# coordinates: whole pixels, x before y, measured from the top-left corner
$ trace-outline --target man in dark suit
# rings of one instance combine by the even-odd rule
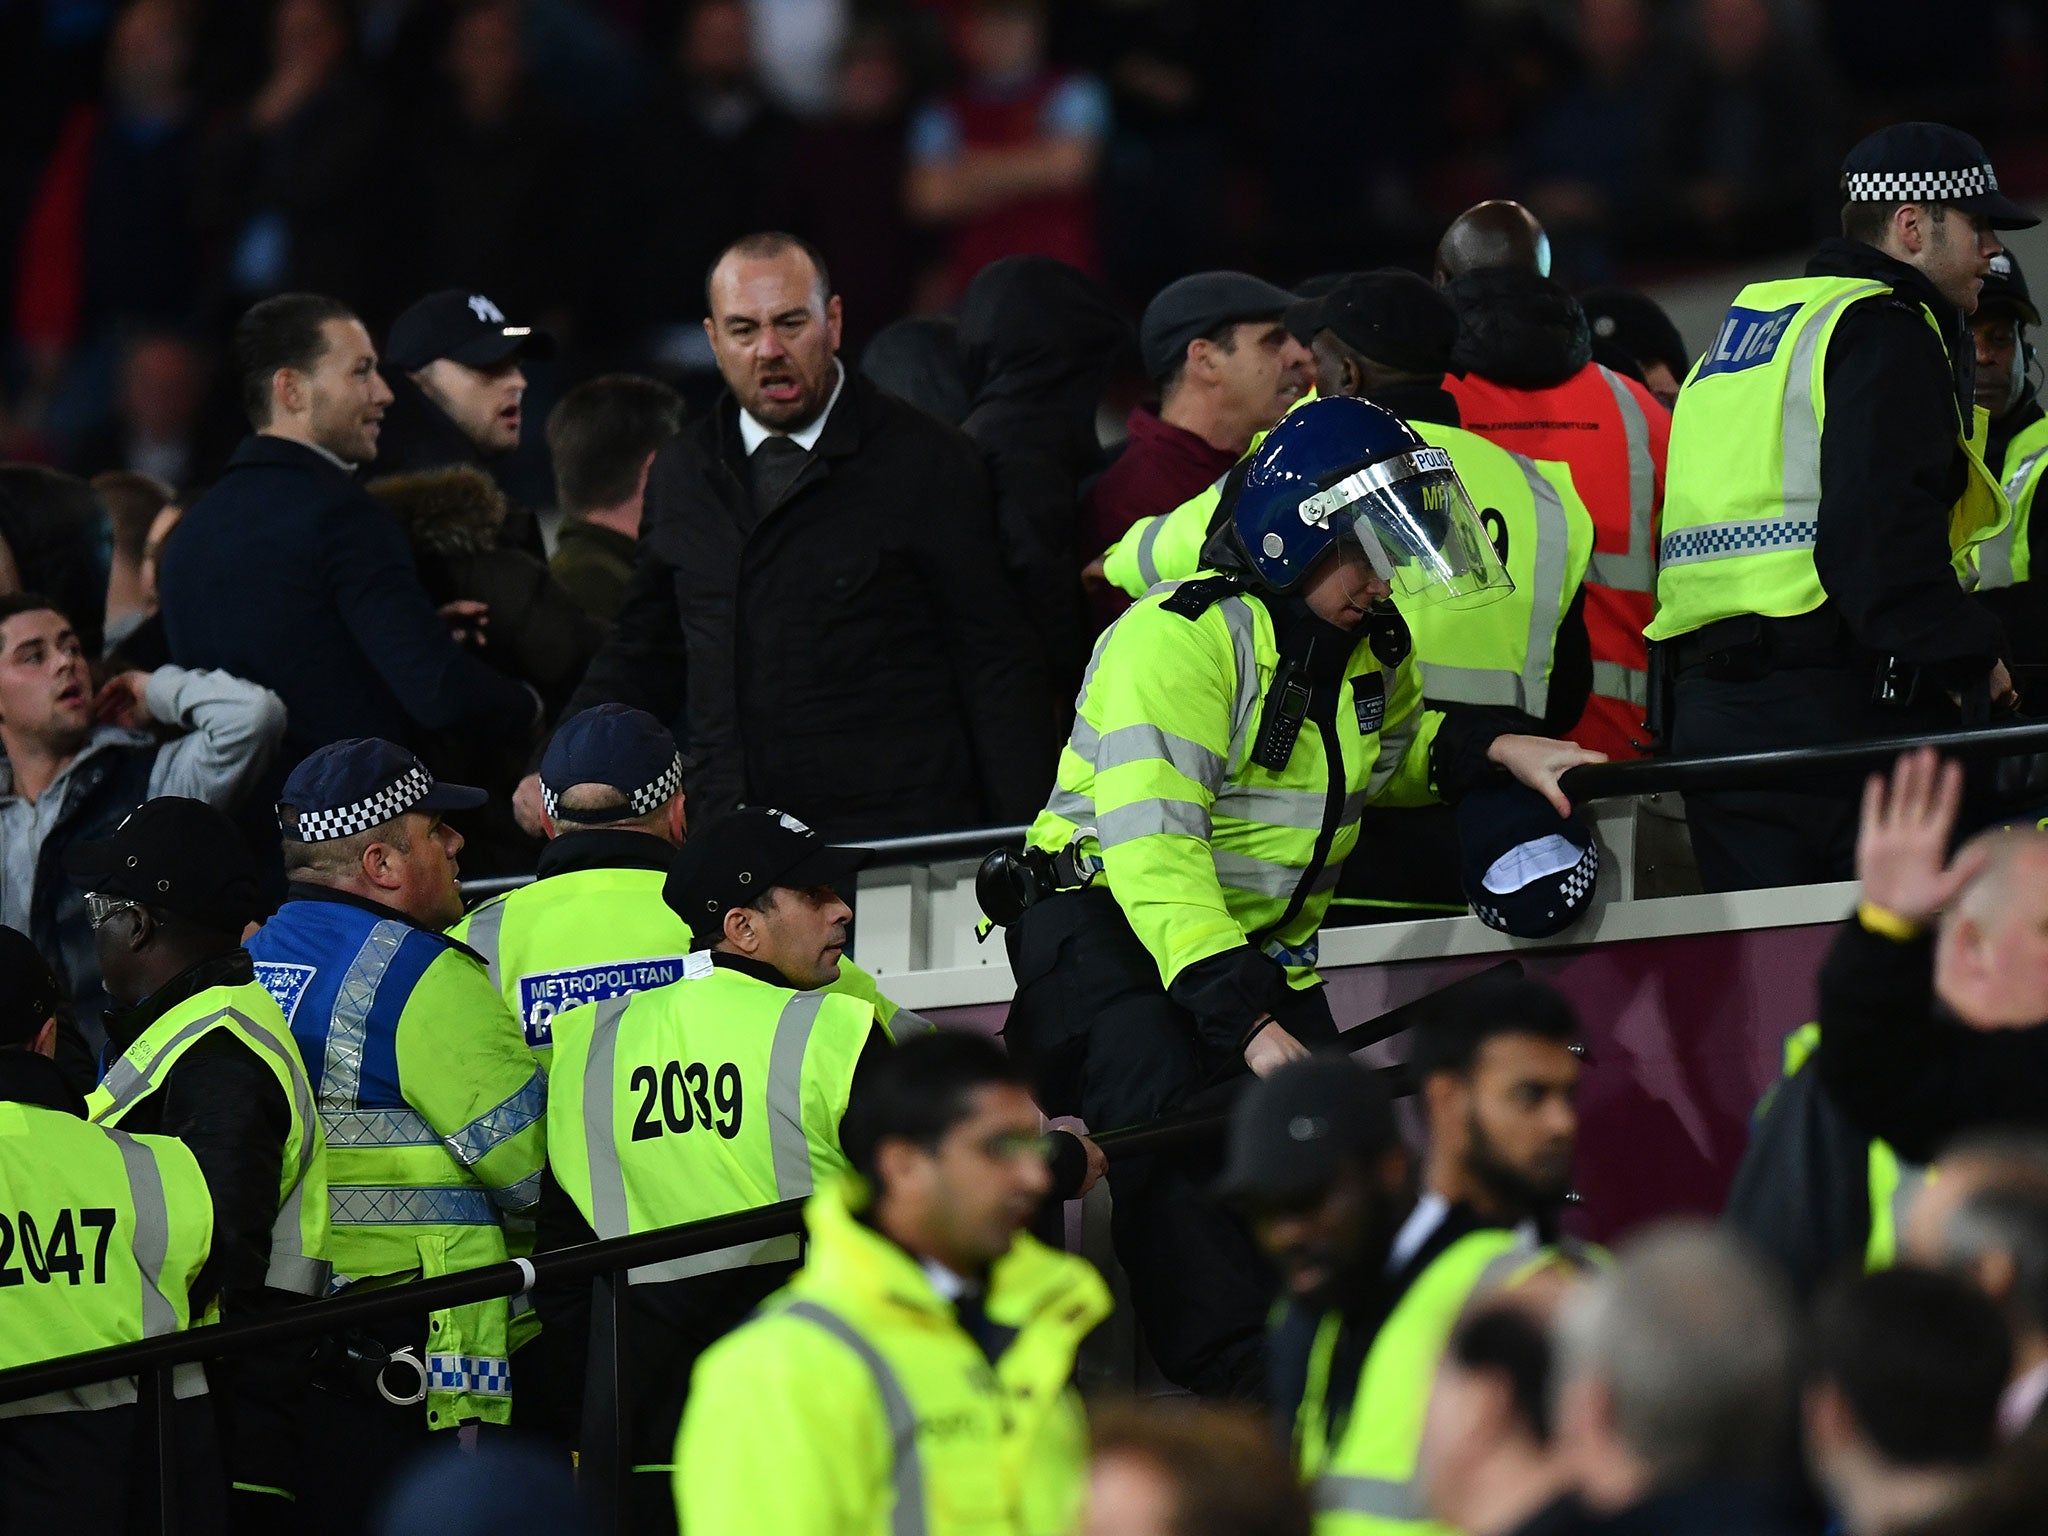
[[[222,669],[264,685],[284,699],[289,717],[277,772],[283,773],[318,746],[353,736],[411,742],[426,730],[462,730],[484,739],[524,741],[538,724],[539,698],[526,686],[494,671],[458,644],[421,585],[399,523],[357,484],[356,471],[376,455],[381,419],[392,394],[376,370],[376,353],[360,320],[335,299],[288,293],[262,301],[243,316],[234,338],[242,401],[255,432],[238,447],[221,477],[188,511],[163,560],[158,587],[171,653],[179,665]]]
[[[818,253],[790,235],[751,235],[725,250],[707,280],[708,330],[727,388],[716,409],[656,455],[647,490],[637,573],[614,629],[569,708],[621,701],[687,725],[692,815],[716,815],[743,803],[778,805],[838,839],[1029,821],[1052,781],[1058,725],[1037,658],[1040,648],[1003,567],[984,468],[966,437],[854,375],[838,361],[842,310]]]

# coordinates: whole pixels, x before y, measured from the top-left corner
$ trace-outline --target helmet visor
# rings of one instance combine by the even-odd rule
[[[1303,517],[1335,527],[1347,521],[1377,573],[1390,584],[1398,598],[1456,608],[1483,607],[1515,590],[1447,454],[1440,448],[1424,446],[1372,464],[1350,474],[1302,503]]]

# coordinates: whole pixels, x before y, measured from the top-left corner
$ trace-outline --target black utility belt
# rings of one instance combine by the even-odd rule
[[[1802,669],[1832,671],[1868,681],[1872,705],[1910,710],[1948,699],[1945,686],[1933,672],[1894,656],[1879,655],[1856,641],[1832,606],[1808,614],[1783,619],[1747,614],[1723,620],[1668,642],[1679,677],[1695,672],[1720,681],[1756,681],[1776,672]]]
[[[1076,844],[1071,844],[1055,853],[1031,846],[1022,850],[998,849],[986,857],[977,872],[976,891],[983,913],[997,926],[1010,927],[1030,906],[1055,895],[1088,888],[1102,869],[1100,856],[1081,854]]]

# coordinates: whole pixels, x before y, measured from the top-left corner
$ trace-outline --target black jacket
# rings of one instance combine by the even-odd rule
[[[1928,1163],[1959,1132],[1992,1126],[2048,1127],[2048,1026],[1977,1032],[1956,1021],[1934,995],[1932,937],[1899,942],[1871,932],[1853,918],[1841,929],[1820,977],[1821,1044],[1815,1057],[1822,1082],[1864,1134],[1886,1140],[1907,1162]]]
[[[1531,273],[1513,270],[1477,270],[1450,281],[1444,290],[1457,312],[1458,328],[1452,355],[1452,371],[1460,375],[1473,374],[1506,387],[1531,390],[1555,387],[1581,371],[1592,359],[1591,331],[1581,305],[1561,285]]]
[[[737,404],[730,395],[657,455],[648,485],[638,572],[612,633],[568,707],[623,700],[671,721],[686,709],[693,808],[714,816],[742,803],[779,805],[835,838],[904,834],[1031,819],[1051,784],[1057,744],[1035,639],[1003,567],[983,469],[967,439],[849,372],[808,464],[778,505],[752,520]]]
[[[1953,572],[1948,537],[1949,513],[1965,487],[1966,460],[1956,434],[1973,407],[1974,348],[1963,317],[1917,270],[1859,242],[1835,239],[1824,242],[1806,268],[1807,275],[1869,278],[1893,284],[1895,297],[1856,303],[1842,318],[1828,346],[1825,381],[1828,406],[1821,444],[1821,496],[1814,561],[1831,605],[1861,648],[1933,670],[1951,687],[1981,682],[2006,647],[2000,626],[1984,603],[1964,593]],[[1922,310],[1933,314],[1949,343],[1947,359]]]
[[[1584,618],[1584,585],[1576,591],[1556,633],[1546,715],[1539,720],[1516,714],[1520,727],[1534,733],[1562,737],[1576,727],[1592,690],[1592,664],[1589,633]],[[1463,426],[1456,398],[1439,386],[1408,385],[1383,388],[1372,393],[1372,401],[1407,421],[1459,427]]]
[[[1079,681],[1093,638],[1081,581],[1077,534],[1080,486],[1106,462],[1094,424],[1110,370],[1130,344],[1130,326],[1098,284],[1075,269],[1046,256],[1013,256],[992,263],[971,280],[961,302],[958,343],[973,405],[961,427],[983,452],[993,481],[996,523],[1007,566],[1028,604],[1063,711],[1057,727],[1068,725],[1064,710]]]
[[[457,646],[422,587],[400,526],[345,472],[309,446],[260,434],[242,442],[219,481],[190,508],[163,556],[159,593],[174,660],[183,666],[220,668],[273,689],[284,701],[290,716],[276,771],[280,776],[317,747],[345,738],[376,736],[410,745],[423,730],[465,729],[483,738],[524,742],[537,721],[536,696]]]

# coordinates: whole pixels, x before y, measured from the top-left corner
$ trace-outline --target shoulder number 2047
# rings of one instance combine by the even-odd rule
[[[729,1061],[712,1069],[701,1062],[671,1061],[660,1069],[648,1064],[634,1068],[629,1086],[643,1095],[632,1133],[633,1141],[657,1138],[665,1132],[680,1134],[699,1128],[714,1129],[721,1138],[731,1141],[740,1133],[743,1109],[741,1076],[738,1067]]]

